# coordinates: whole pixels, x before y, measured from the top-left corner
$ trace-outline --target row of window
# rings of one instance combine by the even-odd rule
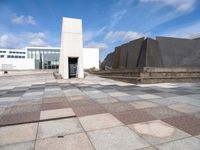
[[[0,51],[0,53],[6,53],[6,51]]]
[[[7,58],[25,58],[25,56],[18,56],[8,55]]]
[[[9,53],[20,54],[25,54],[25,52],[19,52],[13,51],[9,51]]]

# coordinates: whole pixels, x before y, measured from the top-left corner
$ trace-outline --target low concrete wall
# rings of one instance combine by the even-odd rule
[[[0,58],[0,70],[31,70],[35,69],[35,60],[33,59],[27,59],[11,58]]]

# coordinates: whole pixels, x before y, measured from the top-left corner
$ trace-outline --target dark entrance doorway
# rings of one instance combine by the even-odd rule
[[[69,67],[69,78],[76,77],[77,77],[77,70],[78,58],[69,57],[68,59]]]

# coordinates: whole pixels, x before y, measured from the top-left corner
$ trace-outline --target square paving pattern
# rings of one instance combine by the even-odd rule
[[[17,150],[52,150],[56,149],[61,150],[123,150],[135,150],[133,149],[142,150],[200,150],[200,83],[168,83],[140,85],[136,85],[104,78],[95,75],[89,74],[83,79],[55,80],[51,71],[37,71],[11,71],[6,75],[0,74],[0,150],[16,149]]]

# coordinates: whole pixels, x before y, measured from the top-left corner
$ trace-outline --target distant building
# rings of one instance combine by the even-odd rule
[[[60,48],[58,47],[26,47],[24,51],[24,49],[0,49],[0,70],[22,70],[47,69],[58,69],[59,67],[60,52]],[[83,48],[83,55],[84,59],[83,68],[86,69],[94,68],[99,71],[99,49],[97,48]]]
[[[34,59],[29,59],[27,58],[27,54],[26,50],[18,49],[0,49],[0,69],[3,70],[20,70],[35,69],[35,66]]]
[[[34,59],[35,63],[35,69],[58,69],[59,67],[59,62],[60,48],[58,47],[26,47],[27,54],[27,58],[29,58]]]
[[[83,74],[85,69],[96,68],[94,69],[99,70],[99,48],[83,48],[82,22],[82,20],[78,19],[67,18],[63,18],[62,38],[61,43],[61,47],[27,47],[24,49],[0,49],[0,70],[17,70],[50,69],[58,69],[60,68],[59,72],[61,73],[64,78],[69,78],[69,72],[71,72],[71,75],[81,78],[85,76]]]

